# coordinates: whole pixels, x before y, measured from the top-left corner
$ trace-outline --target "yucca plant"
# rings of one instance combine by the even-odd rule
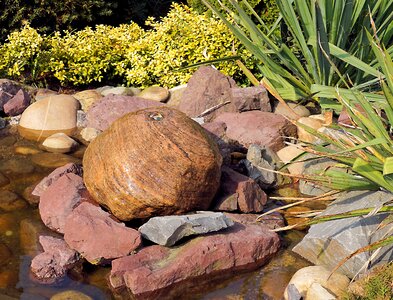
[[[393,1],[387,0],[280,0],[276,1],[280,11],[280,21],[283,34],[279,37],[271,33],[274,28],[270,29],[266,27],[262,20],[245,0],[241,1],[253,15],[248,15],[235,0],[228,0],[233,7],[226,7],[221,3],[229,15],[222,14],[211,2],[216,0],[203,0],[203,2],[221,18],[235,35],[253,55],[259,63],[259,68],[264,78],[263,82],[267,88],[275,89],[281,98],[294,101],[315,99],[320,101],[322,106],[332,107],[333,102],[325,99],[335,97],[332,88],[339,87],[346,88],[344,81],[338,76],[327,57],[331,60],[339,71],[345,75],[345,80],[349,82],[349,86],[363,91],[373,91],[379,79],[382,75],[376,68],[378,64],[369,46],[367,35],[372,29],[368,16],[373,16],[378,35],[382,43],[388,47],[387,52],[393,53]],[[372,100],[381,100],[381,96],[372,94],[367,96]]]

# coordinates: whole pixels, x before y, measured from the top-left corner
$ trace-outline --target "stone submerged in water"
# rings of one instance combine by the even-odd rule
[[[80,258],[77,252],[69,248],[67,244],[61,239],[56,238],[48,236],[40,236],[39,240],[44,250],[44,252],[34,257],[31,263],[31,269],[33,273],[38,279],[43,280],[47,282],[52,282],[64,276],[68,270],[75,266],[79,262]]]
[[[87,260],[93,264],[104,264],[113,259],[125,256],[129,254],[140,246],[141,242],[141,237],[138,231],[127,227],[122,223],[115,221],[111,215],[103,210],[99,207],[87,202],[83,202],[70,213],[66,220],[64,231],[64,236],[65,240],[69,246],[77,251]]]
[[[160,245],[167,246],[171,246],[184,237],[192,235],[199,235],[205,233],[217,231],[227,228],[233,225],[233,221],[221,213],[207,212],[199,212],[195,214],[176,216],[153,217],[146,223],[139,228],[139,231],[143,237]]]
[[[50,152],[57,153],[65,153],[70,152],[78,146],[78,143],[70,137],[63,133],[56,133],[46,138],[42,144],[45,149]]]
[[[131,113],[114,122],[110,128],[101,134],[89,144],[83,159],[84,171],[84,180],[88,190],[95,200],[106,207],[120,220],[129,220],[137,218],[146,218],[159,215],[180,214],[194,210],[207,210],[219,186],[220,170],[222,159],[217,147],[213,141],[209,138],[202,127],[177,110],[165,107],[155,107]]]
[[[18,128],[20,134],[27,139],[41,141],[52,134],[60,132],[70,135],[76,130],[77,112],[80,103],[73,97],[68,95],[54,95],[32,104],[23,112]]]
[[[147,247],[142,249],[136,254],[121,258],[113,261],[111,273],[109,279],[111,286],[116,289],[127,288],[132,295],[138,299],[146,299],[154,294],[154,299],[161,299],[165,296],[169,299],[174,299],[180,295],[175,293],[180,292],[184,297],[184,287],[191,283],[194,287],[197,282],[209,281],[215,278],[229,277],[235,273],[255,269],[267,262],[278,250],[280,246],[279,236],[262,225],[256,225],[235,223],[235,225],[220,233],[199,237],[173,249],[157,245]]]

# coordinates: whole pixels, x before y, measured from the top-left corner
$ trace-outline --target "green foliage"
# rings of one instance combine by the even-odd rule
[[[368,1],[324,0],[309,1],[299,0],[276,0],[280,11],[282,32],[281,37],[269,35],[270,29],[265,27],[264,23],[252,9],[245,0],[241,2],[253,13],[250,17],[235,0],[228,0],[231,4],[231,19],[223,14],[208,0],[203,0],[226,24],[258,61],[260,70],[265,78],[265,84],[275,90],[282,98],[295,101],[306,99],[325,100],[318,94],[326,87],[346,87],[344,81],[335,73],[336,68],[349,79],[350,86],[359,89],[371,89],[378,79],[378,74],[371,72],[369,66],[376,66],[375,58],[370,48],[367,38],[367,32],[372,32],[372,26],[378,27],[378,35],[381,41],[388,47],[389,51],[393,51],[393,2],[385,0],[372,0]],[[374,19],[374,25],[370,21],[370,12]]]
[[[211,59],[215,59],[232,55],[232,49],[236,49],[246,58],[250,56],[233,36],[221,21],[203,14],[201,15],[183,5],[174,4],[167,16],[158,22],[151,18],[146,22],[152,29],[146,32],[144,36],[135,43],[131,44],[126,54],[128,64],[124,65],[123,62],[117,66],[117,71],[120,76],[125,76],[129,85],[138,85],[145,86],[157,83],[163,86],[173,86],[186,83],[193,73],[194,69],[175,71],[181,68],[193,64]],[[239,69],[234,62],[224,62],[216,65],[220,70],[236,79],[241,79]],[[249,68],[253,66],[248,63]]]
[[[130,85],[145,86],[156,84],[170,87],[180,84],[186,83],[195,69],[178,70],[181,68],[210,59],[216,59],[233,55],[233,49],[246,58],[251,56],[240,44],[226,27],[219,19],[210,17],[205,14],[201,15],[183,5],[174,4],[167,16],[160,21],[150,18],[147,23],[150,29],[146,30],[133,23],[116,27],[105,25],[98,25],[93,29],[89,27],[79,31],[55,32],[49,36],[41,35],[29,25],[25,25],[20,31],[12,33],[8,38],[7,42],[0,46],[0,75],[28,82],[40,80],[45,80],[51,82],[55,79],[62,85],[84,85],[111,80]],[[226,63],[222,62],[214,65],[225,73],[244,83],[244,77],[239,68],[234,62]],[[252,61],[248,59],[246,63],[248,68],[253,69]]]
[[[358,293],[354,294],[355,293],[348,292],[341,298],[347,300],[388,300],[393,299],[393,292],[392,288],[393,276],[393,263],[386,264],[382,267],[378,268],[369,275],[355,283],[358,287],[357,289]]]

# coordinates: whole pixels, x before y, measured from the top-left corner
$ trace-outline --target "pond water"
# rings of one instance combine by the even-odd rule
[[[31,196],[31,190],[39,181],[57,167],[69,162],[80,162],[84,151],[84,145],[70,155],[48,153],[41,150],[39,145],[33,142],[22,139],[18,135],[15,128],[7,128],[0,131],[0,299],[23,299],[34,300],[49,299],[54,295],[62,291],[71,290],[80,291],[96,300],[107,299],[124,299],[119,296],[113,295],[107,286],[106,277],[111,269],[107,267],[97,267],[85,264],[82,270],[76,270],[58,283],[49,285],[38,283],[31,275],[29,270],[31,258],[39,252],[38,237],[41,233],[55,235],[44,227],[39,216],[37,206],[37,199]],[[238,275],[228,280],[211,282],[206,285],[197,287],[191,291],[185,291],[185,299],[281,299],[284,290],[292,275],[299,269],[310,264],[306,261],[289,250],[303,237],[304,233],[297,231],[292,231],[282,236],[284,247],[269,263],[259,270],[250,273]]]

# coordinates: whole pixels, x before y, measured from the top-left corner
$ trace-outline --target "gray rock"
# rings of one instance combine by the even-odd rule
[[[301,300],[302,298],[302,296],[299,292],[294,284],[289,284],[287,288],[288,298],[288,300]]]
[[[0,129],[4,129],[6,127],[7,123],[7,122],[4,118],[0,118]]]
[[[320,174],[326,169],[335,166],[336,162],[328,158],[318,158],[304,162],[303,173],[305,175],[313,175]],[[318,196],[323,194],[329,191],[331,189],[324,187],[312,182],[304,180],[299,180],[299,190],[302,194],[314,196]],[[303,159],[308,159],[312,157],[312,155],[308,154]]]
[[[78,110],[77,113],[77,127],[80,127],[85,128],[87,125],[87,117],[86,113],[82,110]]]
[[[253,144],[248,149],[247,155],[247,159],[240,161],[245,167],[247,171],[247,176],[255,180],[263,190],[272,187],[276,184],[277,176],[271,171],[274,171],[280,159],[277,156],[270,148],[265,146],[261,146]]]
[[[180,239],[187,236],[200,234],[217,231],[231,226],[235,223],[222,213],[210,212],[199,212],[195,214],[176,216],[170,216],[156,217],[152,218],[146,223],[139,228],[139,230],[143,237],[158,244],[165,246],[172,246]]]
[[[297,244],[292,250],[317,265],[323,265],[332,270],[341,260],[359,249],[379,240],[389,230],[391,230],[391,226],[386,226],[378,230],[379,223],[386,218],[386,214],[380,214],[378,215],[357,217],[331,221],[318,224],[311,226],[308,233],[299,244]],[[371,207],[378,207],[392,200],[393,200],[393,194],[388,192],[380,191],[353,191],[343,194],[324,211],[322,215],[328,215],[348,212],[349,211]],[[353,257],[349,260],[340,268],[340,272],[352,278],[364,266],[371,256],[371,252],[363,252]],[[393,259],[392,246],[384,246],[368,268],[380,263],[387,263]]]

